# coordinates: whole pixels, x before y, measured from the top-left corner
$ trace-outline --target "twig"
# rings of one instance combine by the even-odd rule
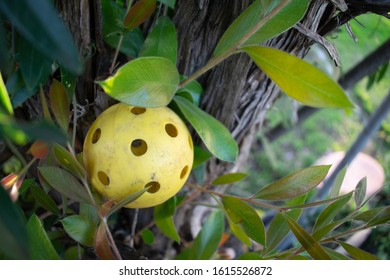
[[[139,212],[139,208],[136,208],[135,210],[133,219],[132,224],[130,235],[129,247],[134,248],[134,240],[136,228],[137,223],[138,219]]]

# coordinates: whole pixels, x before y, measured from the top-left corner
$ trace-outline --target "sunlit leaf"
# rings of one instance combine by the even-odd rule
[[[133,5],[125,17],[124,21],[124,25],[129,29],[131,30],[136,27],[138,26],[149,18],[153,13],[156,7],[156,0],[140,0]]]
[[[13,109],[9,95],[6,87],[3,80],[1,72],[0,73],[0,115],[2,112],[2,110],[7,113],[11,115],[13,114]]]
[[[57,80],[53,80],[53,81],[50,88],[50,100],[51,108],[56,120],[60,127],[66,131],[67,131],[69,124],[70,105],[65,87],[58,81]]]
[[[53,245],[48,237],[46,232],[42,225],[42,224],[38,217],[34,213],[30,218],[27,224],[27,228],[28,238],[29,244],[30,258],[34,260],[59,260],[60,258],[58,254],[54,248]]]
[[[43,178],[47,183],[49,185],[56,190],[65,196],[74,200],[81,202],[90,203],[91,201],[84,187],[77,180],[72,174],[65,170],[57,167],[51,166],[41,166],[37,168]]]
[[[367,177],[363,177],[358,183],[355,189],[354,196],[356,207],[360,207],[362,204],[366,195],[367,183]]]
[[[173,219],[173,216],[175,212],[176,206],[176,201],[175,196],[167,201],[159,205],[155,206],[154,211],[154,218],[156,225],[164,235],[165,235],[178,243],[180,243],[180,237],[177,232]]]
[[[174,100],[180,110],[196,131],[210,152],[218,158],[225,161],[233,162],[236,160],[238,152],[238,147],[236,142],[228,130],[224,125],[207,113],[197,107],[192,103],[180,96],[175,96]]]
[[[284,215],[289,226],[291,230],[297,239],[306,250],[313,259],[320,260],[329,260],[331,259],[324,249],[321,246],[312,236],[308,233],[293,219],[286,215]]]
[[[83,245],[88,246],[94,246],[94,241],[96,229],[96,225],[89,220],[85,216],[77,215],[72,215],[60,220],[65,230],[71,238]]]
[[[82,165],[79,162],[71,152],[70,152],[62,146],[54,143],[53,148],[53,152],[56,159],[59,164],[64,168],[69,171],[73,174],[82,178],[85,178],[86,174],[86,172]]]
[[[374,255],[363,250],[353,246],[347,243],[339,241],[338,243],[351,255],[351,257],[355,259],[356,260],[379,260],[379,258]]]
[[[244,173],[230,173],[222,175],[221,176],[217,178],[210,184],[215,185],[231,184],[242,180],[248,176],[248,174]]]
[[[342,184],[347,170],[347,166],[346,166],[338,173],[330,191],[330,196],[331,198],[336,197],[339,195]]]
[[[318,230],[319,229],[333,221],[334,218],[340,211],[348,202],[351,198],[353,193],[351,191],[350,193],[341,197],[337,200],[332,203],[325,208],[318,217],[314,226],[314,231]]]
[[[115,75],[103,81],[96,82],[102,87],[106,93],[117,100],[130,105],[144,107],[157,107],[166,106],[171,100],[179,84],[179,75],[175,65],[169,59],[158,57],[142,57],[131,61],[119,68]]]
[[[254,46],[252,47],[244,47],[243,49],[268,76],[289,96],[306,105],[316,107],[328,107],[349,108],[354,107],[342,89],[338,84],[325,74],[307,62],[292,55],[279,50],[266,47]]]
[[[263,223],[256,211],[248,204],[237,198],[225,196],[222,201],[227,213],[234,223],[240,224],[245,233],[252,239],[262,245],[265,245],[265,228]]]
[[[152,56],[163,57],[169,59],[172,63],[176,64],[177,58],[177,54],[178,44],[177,40],[176,29],[173,23],[169,17],[163,16],[158,19],[156,24],[152,31],[148,35],[140,51],[139,56]]]
[[[1,238],[0,247],[0,252],[7,257],[13,259],[29,259],[28,248],[28,238],[26,229],[20,209],[12,202],[8,193],[0,183],[0,234]]]
[[[296,172],[280,179],[261,189],[254,195],[254,198],[269,200],[282,200],[290,198],[296,197],[309,191],[315,187],[324,179],[326,175],[329,170],[330,166],[326,165],[321,166],[314,166],[303,169]]]
[[[9,20],[19,33],[37,49],[42,52],[45,56],[57,61],[72,72],[79,74],[82,72],[82,65],[79,57],[79,53],[73,42],[72,36],[69,31],[61,20],[51,1],[41,0],[19,0],[17,1],[0,1],[0,12]]]

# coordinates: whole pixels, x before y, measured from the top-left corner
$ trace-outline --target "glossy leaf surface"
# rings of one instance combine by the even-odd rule
[[[173,219],[173,216],[175,212],[176,205],[176,201],[175,196],[164,203],[156,206],[154,209],[154,219],[156,223],[157,226],[163,234],[170,238],[178,243],[180,243],[180,237],[177,232]]]

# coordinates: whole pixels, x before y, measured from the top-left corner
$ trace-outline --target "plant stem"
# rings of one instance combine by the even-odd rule
[[[76,96],[74,93],[73,96],[72,100],[73,106],[73,123],[72,140],[72,148],[74,151],[75,147],[76,136],[77,122],[77,101]]]
[[[114,56],[109,72],[111,74],[113,73],[116,63],[119,53],[121,47],[123,42],[124,36],[122,33],[119,38],[118,44],[116,49],[115,52]],[[127,15],[130,10],[131,6],[132,6],[133,0],[129,0],[126,11],[125,16]]]
[[[183,87],[192,81],[196,79],[223,61],[230,56],[236,53],[240,52],[240,49],[245,42],[250,38],[263,26],[274,16],[283,9],[286,5],[290,3],[291,0],[283,0],[278,6],[265,16],[255,25],[239,40],[232,46],[226,50],[222,53],[210,59],[206,65],[201,68],[184,80],[179,84],[179,88]]]
[[[110,243],[115,256],[118,260],[122,260],[122,258],[116,245],[109,228],[107,222],[107,221],[104,217],[101,222],[103,222],[106,229],[106,232],[108,239]]]
[[[23,156],[16,147],[13,143],[14,142],[10,141],[7,137],[4,137],[4,140],[6,144],[11,151],[21,162],[23,166],[26,166],[27,164],[27,162]]]
[[[136,228],[137,222],[138,220],[139,208],[136,208],[135,211],[132,224],[130,235],[130,239],[129,246],[132,248],[134,248],[134,240]]]

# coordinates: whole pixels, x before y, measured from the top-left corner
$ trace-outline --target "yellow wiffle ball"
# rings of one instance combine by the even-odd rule
[[[193,144],[191,136],[184,122],[168,107],[150,108],[135,107],[120,103],[105,110],[94,122],[89,129],[84,143],[83,154],[85,164],[93,186],[101,194],[108,199],[112,199],[117,202],[146,187],[150,187],[142,196],[125,206],[129,208],[143,208],[155,206],[164,202],[173,196],[182,188],[190,173],[193,162]]]

